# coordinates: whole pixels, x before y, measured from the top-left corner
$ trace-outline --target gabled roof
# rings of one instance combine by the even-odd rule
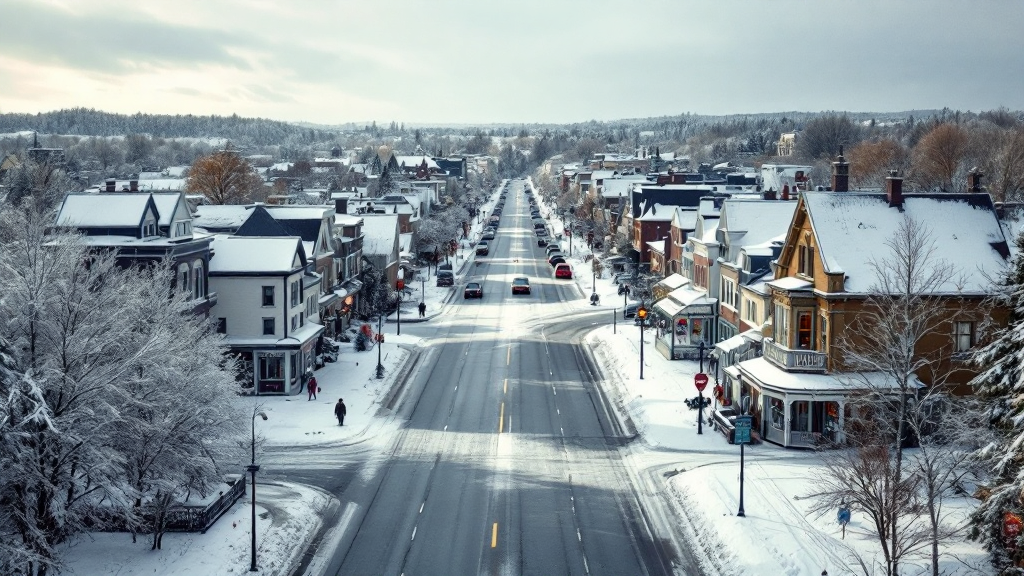
[[[184,203],[184,194],[180,192],[153,192],[151,194],[159,215],[159,220],[158,224],[161,226],[170,226],[179,205]],[[183,216],[190,216],[186,204],[183,211]]]
[[[889,258],[892,250],[886,245],[903,218],[910,218],[926,226],[936,249],[934,257],[951,265],[954,277],[938,289],[938,293],[988,293],[991,289],[991,278],[998,277],[1008,258],[1009,249],[990,197],[986,194],[905,194],[902,209],[890,207],[884,193],[833,192],[804,192],[800,199],[807,212],[826,273],[845,274],[845,291],[855,293],[868,293],[876,281],[872,261]]]
[[[141,226],[147,207],[151,206],[156,216],[161,218],[150,193],[103,193],[101,194],[71,194],[66,197],[58,213],[56,220],[56,226],[84,228],[124,228]]]
[[[367,255],[391,255],[396,247],[399,231],[399,223],[398,216],[394,214],[365,214],[363,218],[363,253]]]
[[[295,237],[260,237],[216,235],[212,244],[213,256],[210,262],[210,275],[255,274],[265,273],[277,275],[291,273],[306,266],[306,256],[300,240]]]
[[[241,227],[251,214],[253,206],[235,205],[200,205],[196,207],[192,226],[213,231],[234,231]]]
[[[738,246],[750,246],[759,245],[785,233],[792,220],[793,214],[797,206],[797,202],[772,200],[726,199],[720,214],[719,228],[727,231],[731,240]]]
[[[645,203],[642,215],[637,219],[641,221],[671,221],[673,216],[673,207],[664,205],[651,203],[649,204]]]
[[[239,236],[254,237],[278,237],[297,236],[288,230],[270,214],[263,206],[257,205],[250,212],[249,216],[246,220],[237,230],[235,234]]]

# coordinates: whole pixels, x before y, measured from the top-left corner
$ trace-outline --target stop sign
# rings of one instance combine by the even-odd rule
[[[708,375],[704,373],[695,374],[694,379],[695,385],[698,390],[702,392],[708,384]]]

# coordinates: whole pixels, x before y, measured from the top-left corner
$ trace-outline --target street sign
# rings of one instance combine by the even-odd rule
[[[694,382],[697,389],[702,392],[707,385],[709,380],[707,374],[703,373],[698,373],[694,375]]]
[[[747,415],[737,416],[734,425],[734,444],[741,444],[750,443],[751,441],[752,416]]]
[[[849,523],[851,519],[851,512],[850,508],[844,505],[845,506],[840,507],[837,514],[837,519],[839,524],[845,525]]]

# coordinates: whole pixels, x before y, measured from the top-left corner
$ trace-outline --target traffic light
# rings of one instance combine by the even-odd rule
[[[638,308],[638,309],[636,313],[637,316],[640,320],[642,322],[646,320],[648,313],[647,309],[643,307]]]

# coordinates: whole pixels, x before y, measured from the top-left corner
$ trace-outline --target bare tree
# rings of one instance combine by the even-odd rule
[[[201,157],[190,168],[186,184],[186,190],[191,193],[204,195],[211,204],[241,204],[262,197],[264,188],[263,181],[249,163],[235,152],[229,149]]]
[[[966,164],[969,148],[969,139],[967,131],[958,125],[950,124],[940,124],[923,136],[914,148],[912,154],[912,180],[919,186],[926,189],[938,188],[947,192],[958,192],[963,190],[967,168]]]
[[[829,114],[813,119],[807,123],[797,142],[797,154],[807,159],[830,158],[838,155],[841,147],[849,147],[857,143],[860,139],[860,128],[845,115]]]
[[[857,188],[881,188],[884,184],[890,170],[896,170],[903,174],[909,166],[909,154],[897,141],[889,139],[885,139],[875,142],[862,142],[849,149],[851,184]]]
[[[890,252],[885,258],[871,260],[875,278],[869,296],[844,333],[837,338],[835,346],[846,369],[869,392],[852,403],[858,414],[850,426],[849,439],[874,462],[887,461],[883,488],[890,491],[884,502],[918,502],[918,496],[902,493],[916,491],[921,479],[906,467],[903,449],[915,431],[924,431],[924,408],[932,398],[947,393],[946,384],[950,374],[947,360],[952,352],[948,348],[924,345],[926,341],[948,337],[950,296],[962,282],[950,264],[940,259],[930,231],[917,221],[905,216],[885,243]],[[888,520],[878,524],[878,536],[885,556],[887,576],[897,576],[901,560],[920,545],[919,527],[916,522],[906,520],[902,512],[892,511]],[[921,389],[919,377],[931,384],[929,388]]]
[[[1019,201],[1024,199],[1024,128],[1020,127],[1005,129],[993,127],[973,130],[971,136],[971,147],[979,168],[987,177],[987,189],[996,201]]]

